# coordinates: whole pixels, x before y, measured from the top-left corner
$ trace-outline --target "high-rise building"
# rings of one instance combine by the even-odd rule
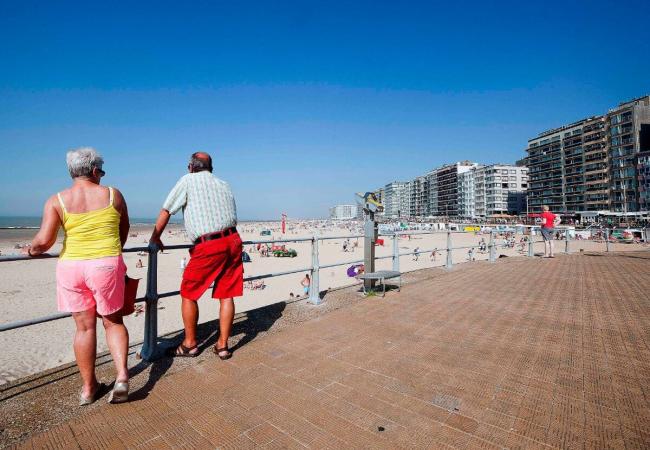
[[[585,211],[609,210],[618,212],[639,210],[639,189],[637,177],[637,153],[650,148],[650,125],[650,96],[645,96],[619,105],[603,115],[591,117],[542,133],[528,142],[526,164],[529,169],[530,182],[528,192],[528,201],[531,211],[538,212],[543,204],[548,204],[551,210],[570,214]]]
[[[650,150],[650,95],[629,102],[623,103],[609,111],[607,115],[608,120],[609,158],[610,175],[611,180],[610,187],[610,210],[618,212],[628,212],[639,211],[639,187],[637,179],[637,154],[642,151]]]
[[[502,164],[494,164],[473,169],[475,194],[474,199],[474,217],[489,217],[497,215],[518,215],[526,211],[526,193],[528,186],[528,171],[526,167]]]
[[[384,186],[384,216],[388,218],[402,218],[408,216],[409,204],[410,200],[408,196],[407,182],[394,181]]]
[[[336,205],[330,209],[330,218],[336,220],[349,220],[356,219],[360,218],[360,214],[361,210],[357,205]]]
[[[409,200],[408,217],[413,219],[425,217],[426,213],[428,198],[428,184],[426,176],[420,176],[408,182],[408,196]]]
[[[639,189],[639,211],[650,211],[650,151],[645,151],[637,154],[637,178]]]
[[[466,172],[478,164],[466,161],[445,165],[437,169],[437,216],[456,217],[459,215],[458,204],[458,174]]]
[[[479,166],[465,172],[458,173],[458,216],[462,218],[472,219],[476,217],[475,204],[475,176]]]
[[[427,183],[427,187],[428,191],[427,198],[426,216],[436,216],[438,211],[438,195],[437,172],[436,168],[425,175]]]

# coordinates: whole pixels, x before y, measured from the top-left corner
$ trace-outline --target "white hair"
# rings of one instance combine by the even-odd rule
[[[80,148],[74,149],[67,152],[66,159],[69,172],[72,178],[75,178],[83,176],[91,176],[92,174],[93,168],[101,169],[103,165],[104,161],[102,157],[94,148],[88,147],[82,147]]]

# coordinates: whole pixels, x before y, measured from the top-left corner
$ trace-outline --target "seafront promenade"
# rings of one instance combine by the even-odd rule
[[[340,306],[312,316],[313,306],[300,303],[277,309],[268,332],[250,336],[229,361],[220,361],[207,348],[200,358],[180,362],[167,359],[156,363],[164,374],[135,382],[134,401],[123,405],[97,404],[20,443],[19,448],[393,448],[650,448],[650,251],[620,253],[577,253],[549,259],[519,257],[467,264],[450,269],[428,269],[409,275],[401,292],[390,291],[385,297],[361,297],[352,289],[331,293]],[[10,427],[8,407],[28,395],[34,422],[52,399],[45,395],[53,386],[43,386],[0,402],[4,428]],[[307,317],[285,326],[279,326],[288,315]]]

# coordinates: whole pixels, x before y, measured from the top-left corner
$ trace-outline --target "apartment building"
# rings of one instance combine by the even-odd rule
[[[529,169],[530,182],[528,192],[528,201],[531,211],[538,212],[546,203],[552,210],[570,214],[587,211],[609,210],[618,212],[639,210],[639,189],[637,177],[637,154],[644,150],[650,135],[650,95],[623,103],[602,115],[590,117],[543,133],[528,141],[526,164]]]
[[[427,199],[426,216],[436,216],[438,209],[438,193],[437,172],[436,168],[425,175],[427,186],[428,193],[427,194]]]
[[[436,170],[437,182],[437,212],[433,215],[451,217],[456,217],[459,215],[458,186],[458,177],[459,173],[465,173],[478,165],[469,161],[463,161],[443,166]]]
[[[347,220],[358,219],[362,213],[361,208],[356,205],[337,205],[330,208],[330,218],[336,220]]]
[[[631,212],[640,210],[639,197],[639,187],[637,173],[637,154],[643,151],[650,151],[650,95],[629,102],[623,103],[609,111],[607,116],[608,120],[609,156],[609,164],[611,180],[610,185],[610,210],[618,212]]]
[[[408,214],[408,218],[421,218],[425,216],[427,212],[427,203],[429,194],[427,176],[419,176],[408,182],[407,186],[409,203]]]
[[[400,218],[405,217],[409,214],[410,198],[408,194],[408,183],[404,182],[394,181],[384,186],[384,216],[388,218]]]
[[[521,166],[498,164],[473,168],[474,177],[474,216],[483,218],[501,215],[517,215],[527,211],[526,195],[528,186],[528,168]]]
[[[472,168],[472,169],[458,174],[458,215],[462,218],[472,219],[476,217],[475,202],[475,176],[478,168]]]
[[[650,151],[645,151],[637,154],[637,180],[639,188],[639,211],[650,211]]]

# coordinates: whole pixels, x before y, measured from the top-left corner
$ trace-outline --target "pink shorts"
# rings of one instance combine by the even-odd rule
[[[56,269],[58,310],[64,312],[80,312],[95,308],[98,314],[103,316],[111,314],[121,309],[124,303],[124,293],[126,266],[121,255],[95,259],[83,260],[59,260]]]

